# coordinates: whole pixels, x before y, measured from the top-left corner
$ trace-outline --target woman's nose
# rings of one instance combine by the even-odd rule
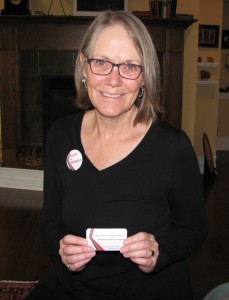
[[[121,84],[122,79],[119,73],[118,67],[116,66],[114,66],[109,75],[107,75],[106,83],[110,85],[111,86],[116,86]]]

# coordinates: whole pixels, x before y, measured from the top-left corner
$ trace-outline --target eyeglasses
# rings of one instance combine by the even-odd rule
[[[131,63],[124,63],[116,64],[106,60],[100,59],[91,58],[87,58],[86,61],[90,66],[92,73],[98,75],[105,76],[110,74],[114,67],[118,68],[119,75],[123,78],[131,80],[134,80],[138,78],[143,70],[143,66]]]

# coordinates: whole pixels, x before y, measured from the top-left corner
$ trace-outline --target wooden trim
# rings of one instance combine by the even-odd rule
[[[95,17],[77,16],[30,16],[32,15],[24,16],[7,16],[1,15],[0,18],[0,24],[88,24],[92,22],[94,18]],[[188,19],[184,19],[180,18],[179,19],[173,18],[164,18],[160,19],[146,18],[142,18],[142,22],[143,21],[145,25],[150,25],[162,27],[166,26],[167,27],[178,27],[187,28],[193,23],[197,21],[197,20],[192,18]]]

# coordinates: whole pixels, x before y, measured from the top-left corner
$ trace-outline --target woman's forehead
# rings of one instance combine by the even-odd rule
[[[117,55],[126,59],[132,59],[139,60],[140,58],[139,54],[133,41],[125,27],[121,24],[115,24],[110,26],[103,29],[97,37],[90,50],[91,55],[102,55],[106,56],[106,55],[110,56]]]

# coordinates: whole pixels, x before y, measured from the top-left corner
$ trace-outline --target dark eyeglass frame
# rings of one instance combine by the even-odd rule
[[[122,63],[116,64],[107,60],[102,59],[90,58],[86,58],[86,62],[90,65],[91,72],[96,75],[102,76],[106,76],[110,74],[112,71],[114,67],[116,67],[118,68],[118,72],[120,76],[121,77],[130,80],[136,80],[140,75],[143,71],[143,66],[141,65],[130,63]],[[112,67],[111,67],[110,71],[106,74],[101,74],[95,73],[92,69],[91,63],[96,60],[99,61],[103,61],[107,63],[111,64]],[[140,68],[138,76],[135,78],[129,78],[124,76],[120,74],[120,66],[124,65],[128,65],[129,64],[133,66]]]

